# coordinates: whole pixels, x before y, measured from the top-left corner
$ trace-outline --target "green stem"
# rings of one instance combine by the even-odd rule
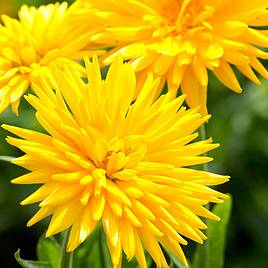
[[[204,245],[205,250],[204,251],[204,257],[205,263],[204,267],[210,267],[208,266],[209,252],[209,246],[207,242],[205,242]],[[200,136],[201,140],[205,140],[207,139],[206,126],[204,125],[202,125],[200,129]],[[209,163],[205,163],[204,162],[202,170],[207,172],[209,171],[208,164]],[[206,207],[209,211],[210,209],[210,205],[208,204],[207,203]],[[204,222],[207,224],[207,220],[205,218]],[[207,153],[203,154],[206,156],[207,156]]]
[[[74,252],[73,250],[70,254],[69,252],[69,257],[68,268],[73,268],[73,258]]]
[[[103,231],[101,227],[99,230],[99,241],[98,245],[99,243],[99,248],[101,259],[101,267],[105,267],[105,257],[103,249],[102,241],[103,237],[102,238],[103,234],[102,233]]]
[[[61,263],[60,268],[72,268],[73,266],[73,252],[69,253],[67,253],[66,249],[67,247],[68,239],[70,232],[70,230],[66,230],[64,233],[64,234],[61,247]]]
[[[206,126],[204,125],[203,124],[200,128],[200,139],[202,140],[206,140],[207,138],[206,130]],[[209,171],[208,167],[208,163],[204,163],[203,166],[203,170],[205,171]],[[205,153],[204,156],[207,156],[207,153]]]

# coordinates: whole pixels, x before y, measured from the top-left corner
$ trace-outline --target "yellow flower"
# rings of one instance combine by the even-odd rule
[[[161,250],[160,244],[176,255],[187,265],[181,246],[187,244],[186,237],[201,244],[206,237],[200,229],[207,228],[198,216],[219,220],[203,206],[210,202],[219,203],[226,196],[208,187],[228,181],[228,177],[189,168],[189,166],[205,163],[213,159],[201,155],[218,146],[211,139],[192,142],[199,135],[195,132],[210,116],[203,117],[195,110],[187,110],[181,107],[184,97],[175,98],[169,93],[161,96],[154,102],[153,94],[157,89],[160,81],[149,74],[134,103],[133,99],[136,87],[135,71],[130,64],[123,64],[119,59],[110,67],[105,81],[102,80],[98,63],[95,57],[92,64],[87,58],[85,62],[88,83],[80,78],[78,74],[74,73],[71,65],[59,66],[55,64],[51,71],[58,86],[55,91],[51,89],[44,77],[40,79],[40,85],[33,85],[37,96],[30,95],[25,98],[37,110],[36,117],[48,134],[45,134],[12,126],[2,126],[23,139],[8,137],[6,141],[22,150],[25,154],[13,162],[32,171],[11,181],[20,184],[42,184],[42,186],[23,201],[22,205],[39,202],[40,209],[27,224],[30,226],[50,215],[52,216],[46,235],[51,236],[71,227],[67,251],[72,251],[88,237],[98,222],[102,222],[114,267],[121,267],[122,249],[129,260],[135,256],[141,268],[147,267],[144,255],[146,249],[159,267],[169,267]]]
[[[0,25],[0,114],[4,110],[11,104],[14,112],[18,113],[18,108],[21,97],[40,73],[49,74],[48,64],[54,60],[66,61],[75,66],[79,70],[79,65],[72,60],[81,59],[83,54],[85,54],[85,48],[90,49],[88,45],[91,32],[82,28],[75,27],[68,23],[68,9],[67,3],[58,4],[51,4],[37,8],[23,5],[18,13],[19,19],[13,19],[3,14],[2,19],[4,25]]]
[[[217,78],[226,86],[236,92],[241,92],[242,90],[231,66],[235,66],[242,73],[258,85],[260,82],[254,71],[268,79],[268,73],[259,60],[268,58],[268,53],[261,49],[268,47],[268,39],[267,30],[261,30],[261,26],[268,26],[268,0],[167,0],[163,1],[145,0],[104,0],[100,1],[90,0],[78,0],[79,8],[77,12],[83,14],[81,23],[87,23],[88,18],[85,14],[91,9],[98,9],[103,19],[103,24],[107,25],[106,29],[93,37],[92,41],[115,47],[104,57],[104,63],[109,65],[117,54],[121,54],[126,59],[131,61],[142,80],[146,79],[146,73],[151,71],[163,78],[163,83],[167,80],[170,91],[176,92],[180,85],[182,92],[187,95],[186,99],[191,108],[201,105],[202,113],[207,113],[206,103],[208,79],[208,70],[212,71]]]

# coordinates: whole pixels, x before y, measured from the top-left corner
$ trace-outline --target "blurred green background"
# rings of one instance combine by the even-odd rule
[[[221,143],[221,147],[210,154],[216,159],[209,166],[209,170],[216,172],[231,175],[231,181],[220,189],[232,194],[234,204],[231,221],[229,226],[224,267],[229,268],[267,268],[268,259],[268,174],[268,82],[264,80],[261,86],[255,86],[241,76],[240,80],[245,92],[239,95],[223,87],[215,78],[211,77],[209,90],[208,105],[212,118],[207,125],[208,135],[213,137],[214,141]],[[21,247],[22,257],[29,259],[36,259],[35,250],[38,237],[45,228],[45,222],[38,224],[30,229],[26,227],[26,222],[33,214],[36,209],[34,206],[22,207],[18,203],[35,189],[31,186],[11,185],[9,180],[21,174],[25,174],[25,170],[8,163],[0,161],[0,259],[1,267],[6,268],[19,267],[12,256],[17,249]],[[38,125],[34,117],[34,112],[24,100],[20,108],[20,118],[17,117],[8,110],[0,116],[0,123],[7,123],[32,129],[38,129]],[[54,1],[37,1],[0,0],[0,10],[1,14],[5,13],[15,17],[20,4],[27,4],[38,5]],[[8,145],[4,140],[8,133],[0,129],[0,155],[20,156],[20,152]],[[191,255],[191,247],[185,247],[186,254]]]

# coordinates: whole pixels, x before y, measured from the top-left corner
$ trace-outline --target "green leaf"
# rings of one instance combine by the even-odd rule
[[[99,224],[82,245],[77,248],[74,253],[73,266],[74,267],[92,268],[90,267],[98,268],[103,268],[101,265],[99,248],[98,245],[98,238],[100,226]]]
[[[193,261],[191,268],[205,268],[209,267],[207,265],[206,248],[206,246],[205,244],[203,245],[198,245],[196,248],[194,256]],[[204,243],[208,243],[207,241]]]
[[[151,256],[147,253],[145,253],[146,260],[147,266],[147,267],[151,267],[153,264],[153,262]],[[136,267],[139,268],[139,266]]]
[[[51,264],[48,262],[41,261],[25,260],[20,257],[20,249],[18,249],[14,256],[17,262],[24,268],[53,268]]]
[[[199,245],[196,250],[193,263],[192,268],[224,268],[224,255],[226,238],[227,228],[229,222],[232,206],[232,200],[230,195],[228,199],[222,204],[215,205],[212,211],[213,213],[221,218],[221,222],[213,221],[208,221],[208,229],[207,233],[208,239],[204,245]]]
[[[182,262],[175,256],[173,254],[166,250],[166,252],[168,255],[172,264],[173,264],[173,267],[180,268],[186,268]]]
[[[61,255],[61,250],[60,246],[54,237],[46,238],[43,236],[41,236],[38,241],[37,248],[37,252],[38,260],[41,261],[45,261],[50,262],[53,268],[58,268],[60,267]]]
[[[125,255],[123,253],[122,260],[122,266],[120,267],[125,268],[140,268],[140,267],[137,262],[136,258],[134,258],[130,261],[127,260]],[[149,268],[152,266],[152,259],[148,253],[146,252],[145,251],[145,255],[147,266]]]
[[[123,258],[122,261],[122,268],[139,268],[137,261],[134,259],[130,260],[132,261],[127,261],[125,256],[121,257]]]
[[[224,265],[224,256],[226,237],[227,229],[231,213],[232,207],[232,202],[231,195],[228,200],[227,200],[222,204],[218,204],[214,207],[213,212],[214,214],[219,216],[222,220],[220,222],[210,221],[208,224],[208,236],[210,240],[209,245],[209,267],[212,268],[222,268]]]
[[[108,268],[113,268],[111,260],[110,255],[107,244],[103,229],[101,228],[100,232],[99,233],[99,247],[101,255],[103,267]]]

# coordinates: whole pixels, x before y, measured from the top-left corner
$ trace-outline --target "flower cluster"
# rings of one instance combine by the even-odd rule
[[[147,268],[145,253],[146,250],[159,268],[169,266],[161,249],[165,248],[176,256],[187,266],[187,262],[181,246],[187,244],[187,238],[201,244],[208,237],[201,231],[208,227],[203,219],[220,220],[205,206],[210,203],[221,203],[227,196],[210,187],[228,182],[229,177],[202,170],[197,166],[213,160],[205,154],[220,145],[213,143],[212,138],[199,140],[198,129],[210,119],[207,109],[208,70],[212,71],[222,83],[237,93],[242,90],[231,66],[235,66],[243,74],[256,83],[260,82],[254,70],[268,79],[268,73],[259,59],[268,59],[268,53],[262,49],[268,47],[268,32],[259,27],[268,25],[268,0],[247,1],[237,0],[175,0],[158,1],[146,0],[77,0],[71,7],[66,4],[51,4],[37,8],[23,5],[16,20],[3,14],[0,29],[0,113],[10,105],[17,115],[20,99],[29,87],[34,92],[24,97],[36,111],[36,118],[44,130],[39,132],[5,124],[1,126],[18,137],[7,137],[7,142],[21,150],[25,154],[12,162],[31,171],[11,181],[18,184],[42,184],[38,189],[21,202],[22,206],[38,202],[40,208],[26,225],[30,226],[51,215],[46,237],[70,229],[67,251],[73,251],[86,240],[100,221],[103,227],[114,268],[120,268],[123,252],[129,261],[135,257],[141,268]],[[105,79],[101,68],[108,65]],[[163,88],[167,82],[168,93],[163,94]],[[190,108],[183,107],[184,99]],[[179,87],[184,95],[178,96]]]

